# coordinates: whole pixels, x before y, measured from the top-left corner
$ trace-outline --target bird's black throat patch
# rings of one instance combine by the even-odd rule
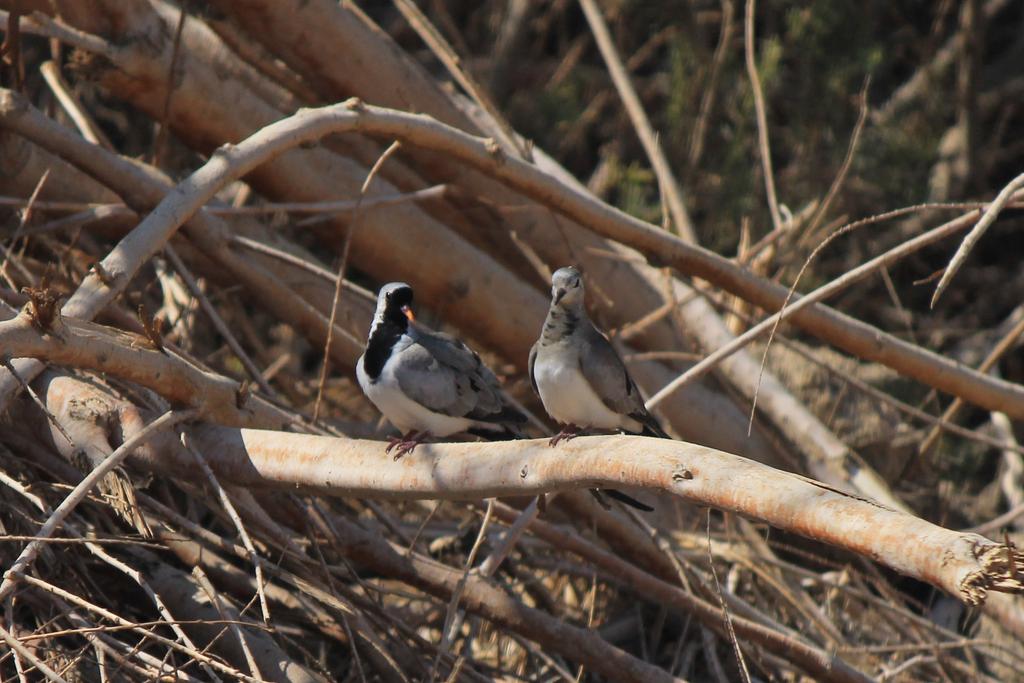
[[[399,310],[397,317],[386,313],[383,320],[373,330],[369,338],[364,355],[363,366],[368,377],[372,380],[376,380],[380,375],[389,357],[394,346],[408,328],[408,320]]]

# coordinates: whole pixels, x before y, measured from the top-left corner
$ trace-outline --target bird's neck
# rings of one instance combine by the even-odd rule
[[[395,319],[390,316],[385,316],[381,319],[377,319],[371,328],[363,360],[364,371],[371,380],[375,380],[380,375],[393,347],[408,329],[408,321],[403,315],[401,319]]]
[[[582,309],[575,307],[550,306],[542,331],[541,338],[542,345],[548,345],[559,341],[571,335],[586,317],[585,313]]]

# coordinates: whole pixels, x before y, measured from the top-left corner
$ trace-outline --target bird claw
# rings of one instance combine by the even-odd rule
[[[397,461],[407,454],[412,452],[419,443],[429,435],[425,432],[418,432],[412,431],[400,437],[388,437],[389,444],[385,449],[385,454],[390,454],[394,448],[393,460]]]
[[[579,428],[575,425],[570,424],[563,427],[561,431],[549,440],[549,447],[555,447],[561,441],[568,441],[578,436]]]

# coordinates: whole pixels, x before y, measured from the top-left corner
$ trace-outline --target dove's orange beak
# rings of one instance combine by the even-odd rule
[[[406,305],[407,306],[402,306],[401,310],[406,317],[410,321],[415,321],[415,316],[410,306]]]

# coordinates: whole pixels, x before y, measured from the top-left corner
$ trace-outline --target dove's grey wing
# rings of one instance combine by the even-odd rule
[[[418,328],[414,337],[415,342],[402,352],[396,374],[402,391],[410,398],[433,411],[452,416],[487,422],[524,422],[526,417],[504,402],[497,378],[475,352],[453,337]]]
[[[629,415],[644,409],[643,401],[624,364],[607,338],[591,325],[580,325],[577,332],[579,336],[579,362],[581,371],[587,381],[608,408],[620,414]]]
[[[482,361],[477,353],[468,347],[460,340],[452,336],[424,329],[417,326],[412,337],[422,346],[441,364],[464,376],[470,387],[477,397],[475,408],[481,410],[484,414],[501,411],[504,403],[502,398],[500,385],[496,376]]]
[[[450,335],[424,328],[417,324],[413,324],[410,330],[410,336],[418,343],[428,349],[433,356],[446,365],[462,371],[473,371],[478,368],[482,367],[486,370],[477,354],[457,338]]]
[[[608,339],[591,324],[581,324],[578,330],[580,350],[579,357],[580,368],[584,377],[602,401],[609,409],[637,420],[644,426],[643,434],[665,438],[670,438],[664,431],[656,419],[646,409],[642,396],[629,375],[623,362]]]
[[[472,394],[468,379],[464,374],[441,362],[425,347],[417,343],[413,343],[393,357],[394,374],[401,390],[407,397],[434,412],[454,417],[464,417],[475,408],[476,400]]]

